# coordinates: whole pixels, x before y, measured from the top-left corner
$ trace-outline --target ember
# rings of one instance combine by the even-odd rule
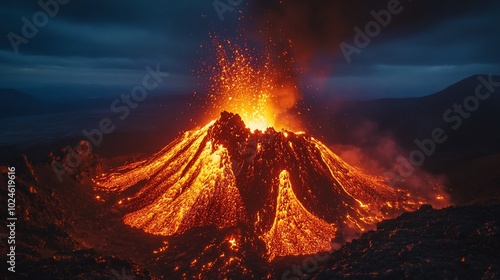
[[[128,199],[124,197],[118,200],[117,207],[124,207],[129,213],[124,216],[124,223],[153,234],[165,236],[182,233],[194,227],[213,226],[220,229],[236,227],[240,224],[250,225],[267,246],[267,255],[270,260],[277,256],[308,254],[331,249],[331,240],[340,238],[340,242],[346,241],[346,232],[363,232],[379,221],[396,216],[404,211],[415,210],[427,202],[443,207],[443,200],[427,201],[416,193],[390,187],[384,183],[384,178],[367,175],[343,161],[318,140],[306,134],[296,134],[290,131],[277,132],[271,128],[264,132],[253,132],[246,126],[238,115],[223,112],[220,119],[200,129],[188,132],[148,159],[121,167],[97,179],[99,190],[122,193],[144,179],[147,183]],[[445,194],[437,190],[429,190],[436,192],[436,197],[441,198]],[[233,238],[228,240],[232,247],[238,246]]]
[[[212,78],[211,110],[222,111],[219,118],[200,128],[186,132],[157,153],[143,160],[120,167],[95,179],[96,189],[117,194],[118,198],[115,206],[125,210],[124,223],[152,234],[166,236],[179,235],[200,227],[211,227],[227,233],[225,249],[210,242],[203,250],[226,250],[218,255],[224,260],[221,269],[243,262],[244,248],[255,247],[257,243],[248,241],[240,232],[249,230],[256,239],[266,245],[262,257],[270,261],[280,256],[302,255],[328,251],[372,228],[379,221],[395,217],[405,211],[417,210],[423,204],[433,204],[436,208],[447,204],[445,193],[436,187],[427,189],[434,195],[423,195],[410,189],[399,189],[389,186],[384,178],[367,174],[360,169],[350,166],[318,140],[303,131],[294,132],[292,128],[301,128],[296,122],[280,122],[280,116],[295,103],[297,95],[295,86],[279,84],[273,69],[269,63],[258,66],[242,50],[228,42],[233,52],[229,56],[222,45],[218,45],[219,74]],[[196,258],[190,261],[200,267],[200,276],[219,266],[217,260]],[[290,97],[284,109],[279,107],[285,95]],[[249,270],[241,264],[240,271]],[[133,188],[141,182],[141,188]],[[427,197],[435,197],[431,202]]]

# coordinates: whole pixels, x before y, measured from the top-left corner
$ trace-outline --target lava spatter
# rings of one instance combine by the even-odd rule
[[[157,153],[142,161],[125,165],[96,179],[96,188],[101,191],[112,192],[121,197],[119,206],[126,211],[123,220],[127,224],[153,234],[168,236],[182,233],[191,229],[206,226],[213,226],[218,229],[226,229],[244,227],[265,243],[267,259],[271,260],[278,256],[309,254],[330,249],[330,242],[345,235],[345,230],[361,232],[383,219],[394,217],[404,211],[418,209],[423,203],[435,203],[407,190],[396,189],[385,184],[383,178],[367,175],[343,161],[318,140],[306,134],[287,131],[277,132],[273,129],[251,131],[236,114],[223,112],[218,120],[196,130],[187,132]]]

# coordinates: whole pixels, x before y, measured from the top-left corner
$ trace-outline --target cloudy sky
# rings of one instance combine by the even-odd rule
[[[226,37],[234,37],[240,34],[254,41],[259,36],[293,41],[292,54],[296,60],[297,78],[304,94],[317,94],[338,98],[367,98],[420,96],[432,93],[473,74],[500,74],[500,2],[491,0],[475,1],[456,0],[428,1],[403,0],[397,5],[397,0],[352,1],[300,0],[276,1],[264,0],[244,1],[232,8],[226,3],[239,3],[234,1],[219,0],[219,8],[230,7],[223,15],[223,22],[211,0],[197,1],[97,1],[59,0],[58,9],[52,15],[44,16],[44,9],[35,1],[2,1],[0,5],[0,88],[15,88],[37,95],[55,95],[92,97],[113,94],[142,82],[146,66],[160,65],[160,69],[171,74],[161,86],[161,91],[167,94],[178,93],[190,94],[197,86],[196,74],[200,61],[207,59],[207,52],[199,48],[202,44],[210,49],[210,33]],[[399,12],[392,14],[387,26],[375,31],[366,46],[360,47],[355,44],[356,27],[362,30],[374,20],[373,13],[388,9],[389,4]],[[356,47],[357,51],[346,58],[340,45]],[[25,26],[35,24],[36,32]],[[54,5],[49,5],[50,11],[54,11]]]

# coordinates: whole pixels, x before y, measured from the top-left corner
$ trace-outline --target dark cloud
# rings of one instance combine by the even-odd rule
[[[393,17],[389,25],[358,54],[353,54],[351,64],[347,63],[339,47],[341,42],[353,44],[355,26],[362,28],[373,19],[370,11],[385,9],[391,0],[313,0],[309,1],[295,0],[261,0],[245,1],[234,11],[225,13],[225,20],[221,22],[211,1],[177,2],[156,0],[142,1],[109,1],[95,2],[70,0],[28,43],[19,45],[19,54],[14,52],[6,34],[12,32],[21,35],[22,17],[30,18],[41,9],[35,1],[3,1],[0,5],[0,87],[46,86],[51,84],[123,86],[140,80],[146,66],[160,64],[177,79],[170,88],[190,90],[196,82],[189,78],[199,66],[198,61],[208,59],[207,48],[200,50],[200,44],[210,45],[209,34],[216,34],[222,38],[232,38],[240,35],[250,43],[259,42],[275,52],[272,57],[285,72],[293,67],[303,69],[296,73],[284,73],[283,77],[296,79],[297,83],[303,85],[306,93],[314,88],[337,97],[368,98],[386,96],[412,96],[426,94],[436,91],[462,78],[479,73],[498,73],[500,68],[500,16],[500,2],[492,0],[469,1],[463,0],[434,1],[412,0],[400,0],[404,10]],[[290,39],[293,45],[288,56],[283,56],[283,50],[288,48]],[[417,83],[417,77],[423,77],[424,82]]]
[[[320,0],[304,1],[296,0],[278,1],[256,0],[253,6],[255,17],[265,37],[289,39],[293,42],[292,54],[305,74],[301,75],[301,83],[310,86],[305,90],[316,89],[321,94],[330,94],[339,98],[351,98],[402,97],[430,94],[471,75],[481,73],[500,73],[500,35],[500,16],[500,2],[491,0],[472,1],[462,0],[435,1],[385,0],[364,1],[360,0]],[[374,20],[372,13],[387,10],[388,3],[398,3],[402,10],[399,14],[392,15],[390,23],[381,29],[379,35],[373,37],[367,46],[359,48],[360,52],[351,54],[349,62],[340,48],[341,42],[357,47],[354,41],[356,26],[363,30],[368,23]],[[281,45],[275,52],[280,52]]]
[[[394,0],[339,0],[335,1],[327,0],[321,0],[303,1],[299,0],[277,1],[258,0],[253,2],[255,18],[260,24],[259,28],[265,31],[266,36],[281,37],[292,39],[297,53],[306,57],[322,51],[330,52],[339,50],[339,44],[343,41],[350,42],[356,33],[352,29],[357,26],[363,29],[366,24],[374,19],[370,11],[377,12],[388,7],[388,3],[396,2],[402,8],[402,12],[393,16],[388,26],[383,30],[384,38],[391,38],[387,35],[406,36],[432,29],[436,24],[464,17],[472,17],[495,16],[497,25],[500,21],[497,15],[499,5],[498,1],[488,0],[475,1],[463,0],[434,1]],[[442,33],[443,41],[446,37],[446,33]]]
[[[47,24],[39,29],[37,34],[25,44],[20,44],[16,54],[7,35],[12,32],[22,37],[23,17],[32,22],[34,14],[42,10],[37,2],[17,1],[0,3],[1,32],[0,47],[0,87],[25,87],[28,83],[30,87],[64,83],[78,86],[84,84],[106,85],[113,84],[120,86],[139,80],[146,66],[160,64],[163,70],[172,73],[172,77],[178,77],[177,86],[183,85],[187,89],[192,88],[193,82],[188,79],[191,75],[190,71],[196,64],[195,59],[200,45],[208,40],[208,34],[213,26],[220,25],[219,18],[210,1],[201,1],[195,4],[184,2],[170,2],[154,0],[140,2],[118,1],[93,2],[85,1],[71,1],[67,4],[61,5],[56,16],[50,18]]]

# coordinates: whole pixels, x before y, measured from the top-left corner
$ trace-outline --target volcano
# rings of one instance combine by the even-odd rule
[[[151,234],[166,236],[179,236],[196,228],[211,227],[227,234],[230,247],[237,247],[243,230],[266,246],[262,256],[269,261],[279,256],[302,255],[331,250],[336,244],[344,242],[371,228],[376,222],[397,216],[403,212],[415,210],[427,202],[439,207],[440,200],[431,201],[423,195],[409,189],[400,189],[389,186],[383,177],[370,175],[346,163],[318,140],[304,132],[276,131],[272,128],[251,131],[237,114],[222,112],[219,119],[201,128],[186,132],[164,148],[146,159],[114,168],[111,172],[103,174],[94,180],[96,189],[118,196],[116,206],[124,210],[123,223]],[[444,195],[438,190],[428,190],[435,196]]]

